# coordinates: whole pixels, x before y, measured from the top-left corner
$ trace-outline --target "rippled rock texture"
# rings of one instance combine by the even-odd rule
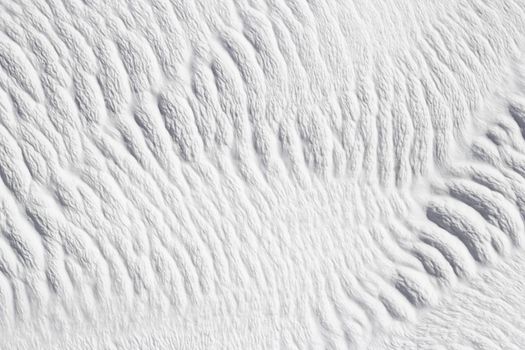
[[[0,349],[525,349],[525,136],[525,3],[520,0],[418,0],[0,0]]]

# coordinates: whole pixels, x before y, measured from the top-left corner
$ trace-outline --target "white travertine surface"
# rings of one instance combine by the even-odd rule
[[[525,2],[518,0],[444,0],[0,0],[0,349],[525,349],[525,44]]]

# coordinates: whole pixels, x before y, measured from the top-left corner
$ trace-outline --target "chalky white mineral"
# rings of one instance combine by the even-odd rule
[[[0,0],[0,349],[525,349],[525,80],[525,1],[511,0]]]

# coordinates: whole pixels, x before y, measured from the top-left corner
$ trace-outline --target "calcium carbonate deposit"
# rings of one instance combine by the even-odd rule
[[[183,349],[426,349],[525,349],[525,0],[0,0],[0,349],[146,350]]]

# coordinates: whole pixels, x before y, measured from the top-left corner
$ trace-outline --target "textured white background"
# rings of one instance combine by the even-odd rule
[[[521,0],[380,0],[0,0],[0,349],[525,349],[525,255],[523,251],[525,206],[525,62],[522,58],[525,29],[525,3]]]

